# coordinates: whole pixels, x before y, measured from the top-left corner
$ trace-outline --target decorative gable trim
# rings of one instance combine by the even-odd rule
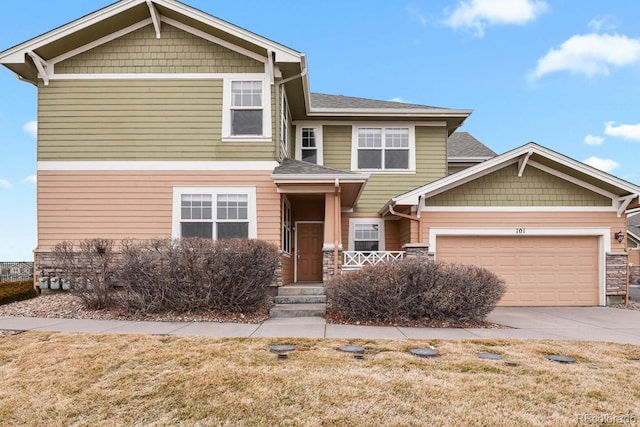
[[[523,169],[527,164],[600,194],[612,198],[612,206],[620,216],[632,200],[640,200],[640,187],[608,174],[534,143],[530,143],[439,180],[393,198],[386,203],[379,213],[384,214],[388,212],[390,206],[399,205],[410,205],[417,206],[421,199],[435,195],[464,184],[510,165],[518,163],[519,170]],[[619,194],[613,193],[595,185],[591,184],[530,159],[533,154],[539,155],[578,172],[589,176],[619,190]]]

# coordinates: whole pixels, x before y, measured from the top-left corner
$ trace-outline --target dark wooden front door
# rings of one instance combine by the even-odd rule
[[[297,228],[297,252],[298,258],[297,281],[322,281],[322,253],[324,224],[320,223],[298,223]]]

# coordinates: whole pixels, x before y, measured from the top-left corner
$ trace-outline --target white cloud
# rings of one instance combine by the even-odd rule
[[[0,188],[9,189],[13,186],[12,185],[9,181],[4,179],[0,179]]]
[[[614,122],[610,121],[605,124],[605,129],[604,133],[609,136],[620,137],[627,139],[640,141],[640,124],[631,125],[627,124],[616,126]]]
[[[584,163],[602,171],[609,173],[611,172],[620,166],[616,161],[609,159],[604,159],[596,157],[590,157],[584,161]]]
[[[603,16],[598,16],[592,19],[588,24],[589,28],[595,32],[599,32],[604,30],[607,31],[612,31],[616,29],[617,25],[617,20],[614,16],[610,15],[605,15]]]
[[[584,138],[584,142],[589,145],[600,145],[604,142],[604,138],[602,137],[596,136],[589,134]]]
[[[458,7],[445,19],[445,24],[455,29],[460,28],[466,28],[472,30],[478,36],[483,36],[485,28],[489,25],[500,25],[513,24],[522,25],[537,18],[541,14],[546,11],[548,6],[545,1],[539,0],[468,0],[464,1],[460,1]]]
[[[622,35],[598,34],[574,35],[556,49],[552,49],[543,57],[538,60],[536,68],[531,74],[530,78],[539,78],[546,74],[559,71],[568,71],[578,74],[583,74],[589,77],[609,74],[609,67],[621,67],[640,62],[640,40],[626,37]]]
[[[395,97],[388,100],[391,102],[407,103],[411,103],[411,102],[406,100],[401,97]]]
[[[22,183],[27,184],[36,185],[37,183],[37,175],[30,175],[28,176],[22,180]]]
[[[30,121],[23,125],[23,130],[30,135],[35,138],[37,138],[37,121]]]
[[[421,10],[416,7],[412,5],[408,5],[406,9],[410,16],[411,16],[420,22],[420,24],[424,26],[428,23],[428,21],[427,17],[423,14]]]

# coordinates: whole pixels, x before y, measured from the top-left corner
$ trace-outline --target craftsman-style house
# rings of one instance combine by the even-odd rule
[[[502,305],[602,305],[626,292],[620,266],[626,264],[626,210],[638,206],[639,187],[531,142],[499,156],[466,133],[456,132],[472,111],[311,93],[304,54],[173,0],[123,0],[0,53],[0,63],[38,89],[37,199],[38,245],[35,250],[36,272],[57,242],[98,237],[114,239],[199,236],[218,240],[235,236],[273,241],[283,253],[278,285],[325,279],[351,269],[408,255],[484,265],[500,274],[509,286]]]

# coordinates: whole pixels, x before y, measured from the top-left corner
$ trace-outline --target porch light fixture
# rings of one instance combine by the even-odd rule
[[[615,233],[615,239],[620,243],[622,243],[624,239],[624,234],[621,230]]]

